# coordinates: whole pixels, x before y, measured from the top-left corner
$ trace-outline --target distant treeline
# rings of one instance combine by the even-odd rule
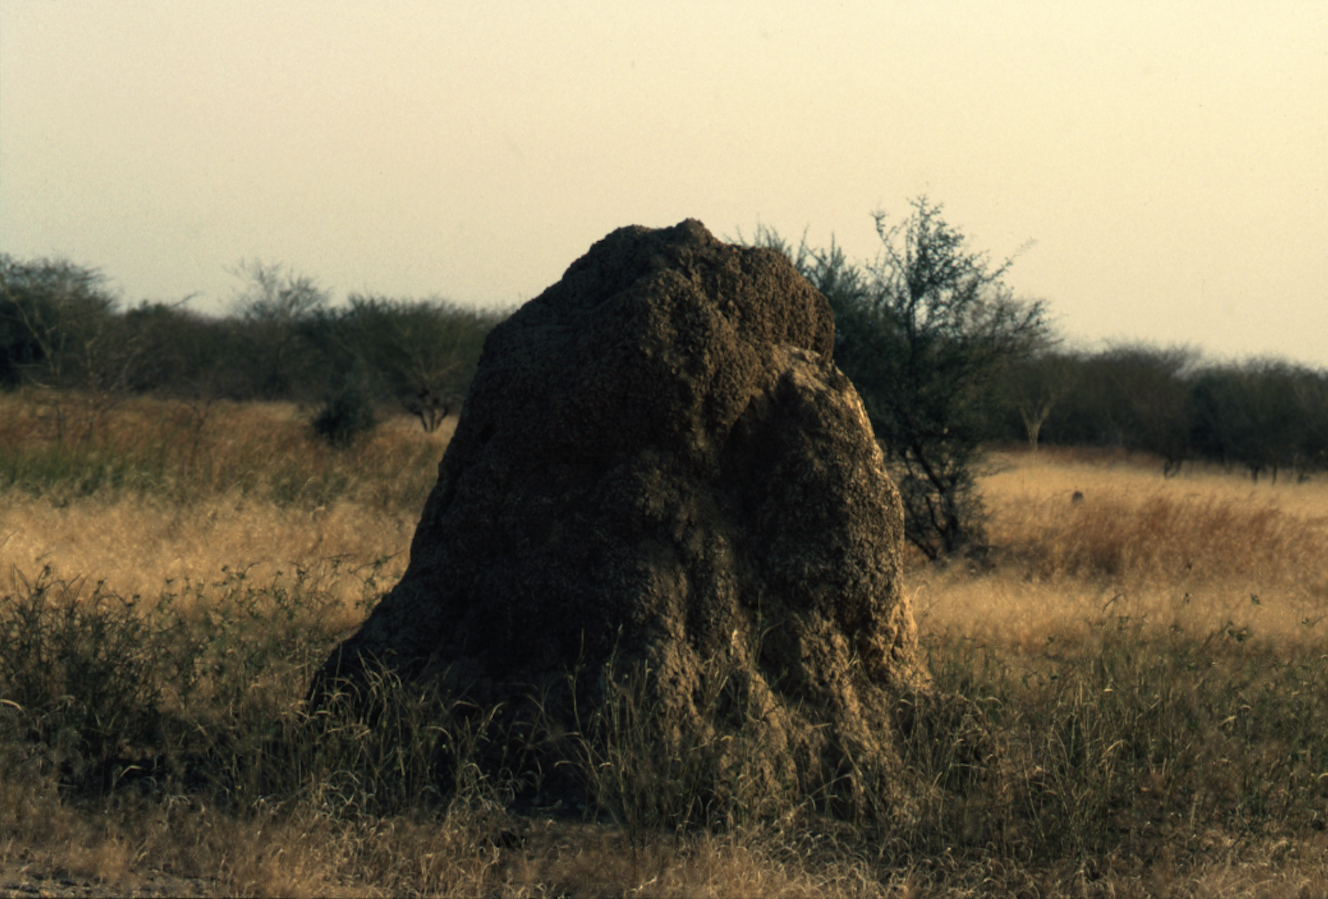
[[[1175,473],[1185,461],[1200,460],[1243,469],[1255,480],[1288,472],[1302,478],[1328,468],[1328,372],[1270,358],[1231,363],[1211,363],[1191,349],[1128,345],[1093,353],[1044,352],[1010,370],[999,394],[1003,397],[989,425],[990,439],[1009,441],[1022,438],[1036,448],[1038,441],[1060,445],[1122,448],[1156,454],[1164,460],[1164,472]]]
[[[345,304],[333,306],[329,294],[312,279],[276,265],[249,263],[238,270],[243,286],[237,291],[231,314],[221,317],[198,314],[185,304],[147,303],[121,309],[97,271],[59,260],[18,261],[7,255],[0,256],[0,387],[32,386],[113,393],[140,393],[237,400],[288,400],[325,404],[350,391],[373,402],[398,402],[415,412],[423,400],[441,404],[465,395],[488,331],[507,314],[466,308],[441,299],[400,299],[352,293]]]
[[[0,254],[0,388],[31,386],[124,394],[138,393],[241,400],[285,400],[330,405],[349,396],[402,406],[429,420],[429,405],[459,400],[468,389],[486,334],[508,313],[470,309],[439,299],[400,299],[353,293],[338,306],[314,280],[277,266],[254,263],[240,267],[241,284],[229,316],[203,316],[180,304],[146,303],[122,309],[97,271],[60,260],[21,261]],[[1328,372],[1274,360],[1210,364],[1193,350],[1131,344],[1091,353],[1045,350],[1011,365],[984,403],[989,412],[981,426],[988,441],[1120,448],[1158,454],[1169,474],[1191,459],[1244,469],[1255,479],[1290,473],[1300,478],[1328,468]]]

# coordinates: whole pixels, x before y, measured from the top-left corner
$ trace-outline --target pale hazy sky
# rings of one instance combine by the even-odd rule
[[[1119,338],[1194,344],[1216,358],[1271,354],[1328,367],[1328,2],[906,2],[500,2],[293,0],[4,0],[0,5],[0,250],[21,258],[58,255],[102,270],[127,303],[200,294],[196,308],[222,310],[240,282],[231,272],[245,258],[284,263],[342,296],[353,291],[506,306],[536,296],[605,233],[624,224],[666,225],[695,216],[721,237],[752,233],[759,222],[822,246],[833,235],[859,260],[876,254],[872,211],[906,212],[908,198],[926,192],[979,247],[1000,258],[1035,239],[1009,278],[1018,295],[1048,300],[1062,332],[1083,343]]]

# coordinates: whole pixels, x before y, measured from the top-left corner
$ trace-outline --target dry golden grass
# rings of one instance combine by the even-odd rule
[[[1328,628],[1328,601],[1328,482],[1255,484],[1235,473],[1207,468],[1188,468],[1176,478],[1162,478],[1160,463],[1106,452],[1044,450],[993,454],[980,485],[991,515],[990,537],[996,548],[994,569],[976,578],[963,566],[946,570],[917,565],[909,576],[923,630],[963,633],[1028,647],[1109,617],[1196,632],[1229,624],[1281,640],[1322,639]]]
[[[327,590],[349,601],[360,599],[363,573],[381,559],[379,581],[391,584],[404,572],[415,521],[406,514],[345,502],[312,511],[250,500],[238,495],[214,496],[184,507],[153,495],[80,498],[55,506],[40,497],[10,494],[0,511],[0,566],[33,574],[49,566],[58,578],[94,577],[116,593],[153,596],[168,584],[186,581],[205,584],[223,576],[223,568],[244,568],[252,580],[266,581],[304,569]]]
[[[106,407],[84,396],[62,398],[65,434],[57,440],[54,401],[38,395],[0,393],[0,568],[34,575],[48,566],[58,578],[102,581],[114,592],[153,596],[169,583],[208,583],[223,576],[223,569],[244,569],[252,580],[267,582],[302,569],[327,591],[349,600],[360,598],[365,572],[377,565],[378,581],[393,582],[404,569],[415,524],[456,419],[448,419],[436,434],[425,434],[415,419],[401,414],[388,418],[368,440],[348,451],[336,451],[314,438],[307,424],[309,412],[288,404],[189,403],[139,398]]]
[[[1061,574],[1138,582],[1193,583],[1239,580],[1328,597],[1328,577],[1322,552],[1328,539],[1328,483],[1254,483],[1234,473],[1208,468],[1188,469],[1173,478],[1160,478],[1154,469],[1108,456],[1097,462],[1047,460],[1023,453],[994,456],[983,489],[994,510],[993,539],[1026,565],[1029,576],[1046,577]]]
[[[434,468],[456,424],[449,418],[434,435],[425,435],[413,418],[391,413],[384,424],[349,450],[334,449],[315,437],[308,422],[313,412],[287,403],[187,402],[137,398],[112,403],[78,395],[55,398],[41,392],[0,393],[0,485],[63,504],[76,499],[126,495],[163,497],[183,506],[211,498],[239,495],[246,499],[313,510],[347,500],[385,511],[418,510],[434,481]]]
[[[115,790],[89,789],[70,779],[63,705],[55,701],[49,719],[0,703],[0,725],[47,726],[43,744],[18,739],[0,752],[0,886],[47,871],[39,887],[60,896],[59,877],[95,884],[105,895],[162,889],[206,895],[785,896],[1328,896],[1328,700],[1328,483],[1259,484],[1213,469],[1162,479],[1160,465],[1107,453],[1051,451],[996,454],[981,487],[992,513],[990,566],[912,567],[907,575],[936,682],[981,707],[1002,730],[1004,751],[976,792],[955,792],[946,734],[914,736],[906,759],[920,779],[918,810],[870,833],[793,808],[783,820],[725,832],[659,832],[513,815],[503,809],[503,785],[478,781],[440,806],[386,807],[382,791],[414,763],[402,755],[380,769],[356,767],[377,750],[367,730],[336,732],[342,748],[309,746],[296,711],[311,666],[364,611],[361,600],[395,581],[449,432],[426,436],[412,419],[395,418],[360,446],[339,453],[310,438],[303,411],[290,406],[129,401],[106,411],[90,401],[63,397],[64,434],[53,434],[51,398],[0,394],[0,562],[34,581],[86,577],[83,587],[56,593],[96,607],[92,583],[145,598],[144,615],[164,592],[189,599],[181,615],[126,634],[171,635],[180,621],[206,638],[194,649],[205,676],[166,703],[185,727],[174,735],[181,758],[205,757],[206,789],[158,772]],[[175,658],[168,653],[134,657],[145,679]],[[4,601],[22,604],[21,578]]]

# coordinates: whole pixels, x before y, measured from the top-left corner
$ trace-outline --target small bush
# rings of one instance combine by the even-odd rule
[[[351,372],[340,389],[329,400],[312,422],[315,433],[334,447],[347,448],[359,437],[372,431],[377,425],[370,391],[367,386],[367,377],[358,369]]]

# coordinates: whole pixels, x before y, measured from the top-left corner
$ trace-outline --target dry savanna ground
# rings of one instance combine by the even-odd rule
[[[270,895],[1325,896],[1328,888],[1328,480],[1253,484],[1234,473],[1197,467],[1165,480],[1157,461],[1098,451],[991,452],[982,482],[994,549],[985,561],[938,568],[913,560],[906,575],[933,678],[994,735],[992,752],[976,760],[956,744],[965,727],[912,733],[903,749],[917,803],[881,821],[836,821],[809,802],[774,820],[735,820],[679,828],[650,814],[663,785],[641,772],[635,789],[580,821],[510,813],[503,803],[512,789],[464,766],[467,732],[421,705],[391,745],[354,720],[312,731],[298,704],[311,669],[404,569],[413,528],[454,422],[427,436],[414,419],[391,417],[367,440],[339,452],[314,441],[304,411],[290,405],[124,401],[17,393],[0,395],[0,887],[0,894]],[[441,738],[457,744],[456,780],[445,790],[423,784],[420,761]]]

